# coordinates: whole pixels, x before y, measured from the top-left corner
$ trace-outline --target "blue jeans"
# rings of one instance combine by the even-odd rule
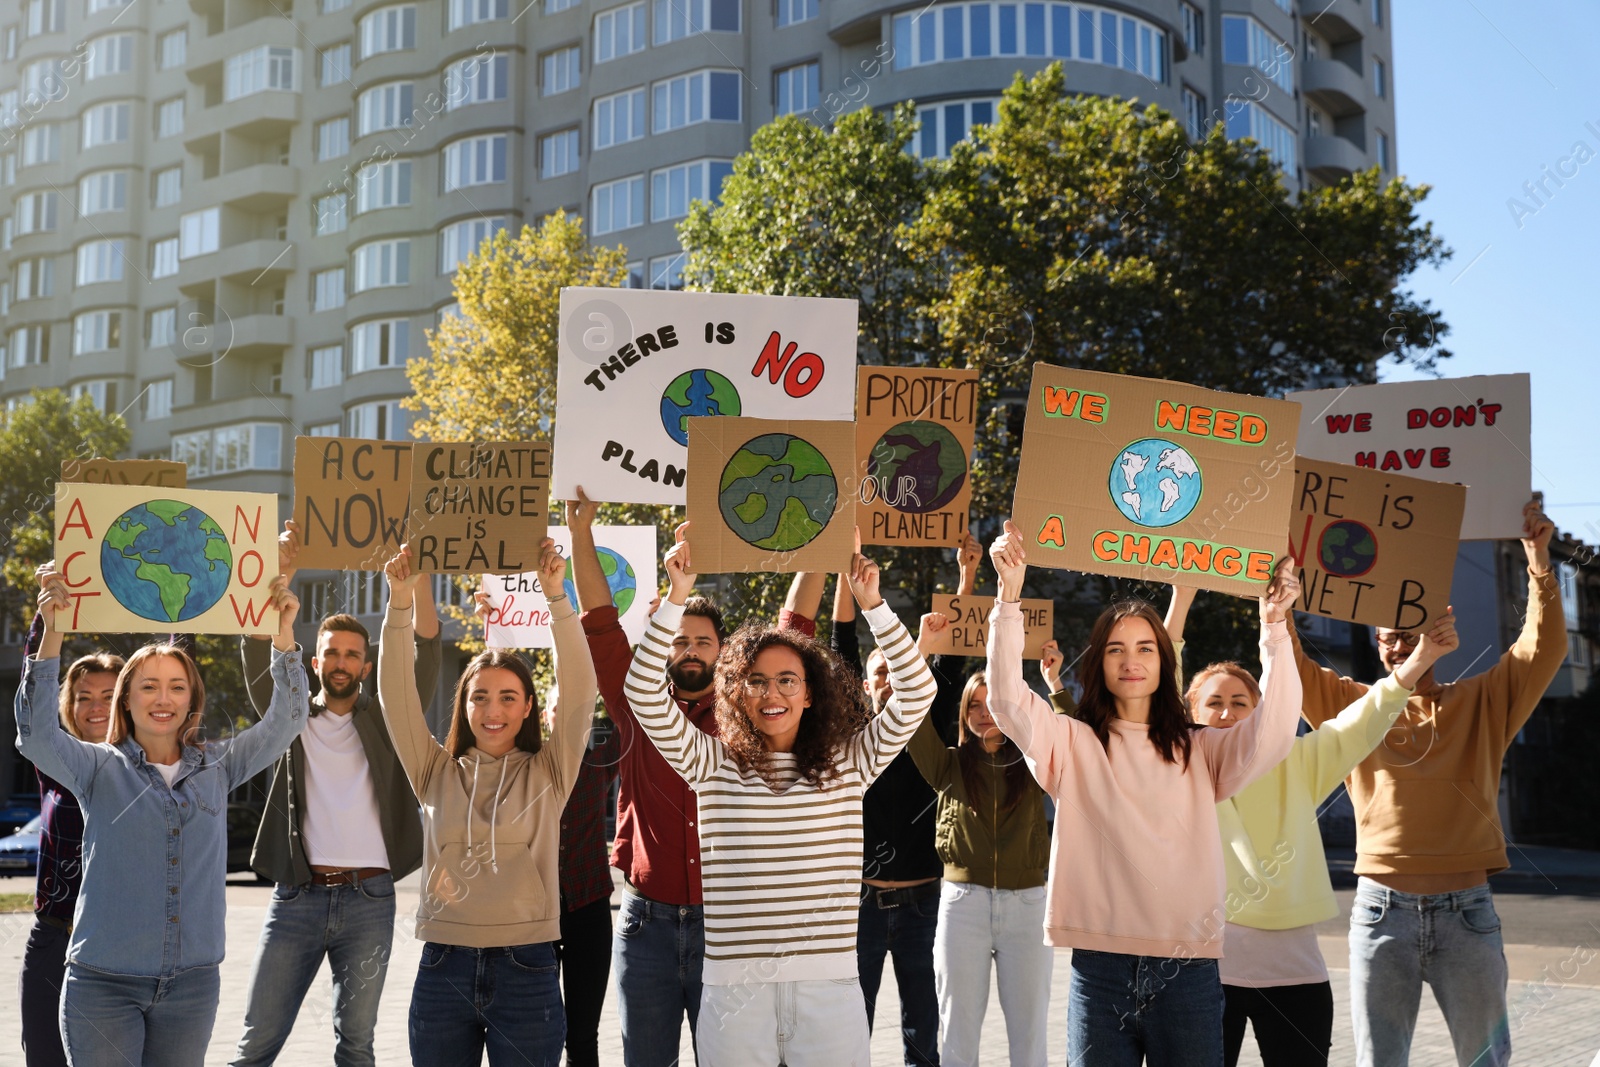
[[[490,1067],[558,1067],[565,1041],[565,1018],[560,992],[555,942],[493,948],[470,948],[425,942],[409,1011],[409,1040],[414,1067],[478,1067],[487,1048]]]
[[[90,1067],[106,1064],[152,1067],[202,1067],[216,1017],[220,991],[219,967],[215,965],[187,969],[165,978],[118,975],[68,963],[61,1005],[61,1030],[69,1062]]]
[[[972,883],[946,881],[942,886],[938,935],[934,950],[941,1025],[940,1044],[944,1067],[978,1067],[982,1026],[988,1003],[991,973],[996,981],[1008,1039],[1009,1063],[1015,1067],[1047,1067],[1047,1030],[1054,950],[1043,942],[1047,891],[1044,885],[1011,891]]]
[[[869,1029],[873,1026],[876,1000],[887,955],[892,956],[901,1005],[900,1022],[906,1067],[938,1067],[938,1002],[934,969],[934,943],[938,925],[939,881],[906,890],[880,891],[865,885],[859,915],[857,949],[860,984],[863,992]],[[884,899],[899,901],[890,907],[879,906],[882,893],[892,894]]]
[[[1223,1064],[1223,993],[1216,960],[1149,957],[1076,949],[1071,953],[1071,979],[1068,1008],[1068,1063],[1115,1067],[1219,1067]]]
[[[687,1014],[693,1040],[701,1003],[704,942],[703,907],[659,904],[625,888],[614,935],[612,968],[616,976],[625,1067],[677,1067],[683,1017]]]
[[[1406,1067],[1424,981],[1431,986],[1447,1024],[1459,1064],[1475,1067],[1504,1067],[1511,1062],[1506,997],[1508,975],[1499,920],[1488,884],[1453,893],[1419,895],[1395,892],[1368,878],[1360,878],[1352,907],[1349,939],[1351,952],[1351,997],[1357,1060],[1360,1067]]]
[[[390,955],[396,911],[393,878],[386,873],[349,886],[280,885],[275,886],[253,966],[244,1026],[232,1067],[255,1067],[272,1064],[289,1036],[325,955],[332,973],[332,1002],[319,998],[312,1011],[318,1025],[331,1015],[336,1042],[333,1060],[337,1067],[373,1067],[375,1025]]]

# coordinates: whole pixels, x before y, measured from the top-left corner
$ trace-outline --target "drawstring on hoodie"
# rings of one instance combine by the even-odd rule
[[[490,829],[490,839],[491,871],[498,874],[497,849],[495,839],[495,828],[498,808],[506,771],[506,759],[500,759],[502,771],[491,808]],[[474,773],[469,799],[467,838],[466,846],[469,856],[473,851],[472,826],[478,780],[478,772],[481,765],[481,757],[474,757]]]

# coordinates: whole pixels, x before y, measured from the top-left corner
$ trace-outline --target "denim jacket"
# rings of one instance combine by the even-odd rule
[[[181,768],[171,790],[132,737],[117,745],[84,743],[62,729],[58,711],[59,659],[26,659],[16,701],[17,746],[39,769],[63,784],[77,797],[84,814],[83,852],[85,866],[67,958],[73,964],[120,975],[162,977],[222,962],[225,942],[226,808],[229,791],[267,767],[284,752],[305,725],[308,714],[307,685],[299,652],[275,652],[271,670],[275,692],[265,717],[231,739],[182,748]]]

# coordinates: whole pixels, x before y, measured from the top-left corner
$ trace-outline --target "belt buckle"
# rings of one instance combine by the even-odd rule
[[[904,889],[881,889],[876,891],[877,905],[880,910],[885,910],[900,907],[902,902],[896,894],[904,893]]]

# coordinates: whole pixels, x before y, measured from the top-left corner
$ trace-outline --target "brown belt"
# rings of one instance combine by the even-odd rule
[[[365,868],[326,872],[312,872],[311,879],[313,884],[328,886],[356,885],[360,882],[382,875],[390,874],[388,868]]]

